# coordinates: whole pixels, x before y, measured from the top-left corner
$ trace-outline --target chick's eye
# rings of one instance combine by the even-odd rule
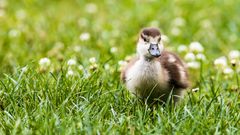
[[[159,43],[161,40],[161,38],[159,38],[158,41]]]
[[[149,40],[145,38],[143,38],[144,42],[148,42]]]

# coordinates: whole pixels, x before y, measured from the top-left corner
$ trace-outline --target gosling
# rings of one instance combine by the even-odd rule
[[[141,30],[140,34],[136,48],[137,52],[137,56],[129,61],[129,63],[125,66],[121,72],[121,79],[124,83],[129,91],[138,97],[142,99],[148,103],[159,103],[164,104],[168,101],[173,101],[174,105],[183,97],[185,89],[189,86],[188,75],[187,69],[185,65],[181,59],[175,54],[171,52],[165,51],[163,43],[161,39],[161,34],[158,28],[154,28],[150,27],[151,28],[145,28]]]

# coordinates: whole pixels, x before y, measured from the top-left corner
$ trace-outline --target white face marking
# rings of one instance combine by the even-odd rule
[[[138,42],[137,45],[137,51],[140,56],[146,56],[151,57],[151,56],[148,51],[148,50],[150,46],[150,44],[158,44],[158,47],[160,51],[160,53],[162,52],[164,48],[163,43],[158,41],[160,37],[161,36],[157,36],[153,38],[154,37],[148,37],[144,35],[145,39],[146,37],[148,42],[146,42],[140,37]]]

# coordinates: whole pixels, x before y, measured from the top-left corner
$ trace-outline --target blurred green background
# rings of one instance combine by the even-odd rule
[[[159,27],[162,33],[168,37],[170,41],[166,44],[166,48],[174,49],[181,44],[188,44],[193,41],[199,41],[205,47],[206,53],[208,59],[214,59],[220,55],[227,54],[230,49],[240,49],[240,41],[239,37],[240,19],[239,15],[240,11],[240,1],[232,0],[211,0],[207,1],[189,0],[128,0],[124,1],[114,0],[90,0],[11,0],[0,0],[0,73],[12,73],[17,67],[21,67],[33,62],[36,63],[41,57],[50,57],[55,64],[73,57],[77,59],[79,63],[83,63],[91,57],[96,57],[102,61],[112,59],[114,64],[118,60],[122,59],[126,56],[135,52],[135,46],[140,29],[144,27],[151,26]],[[83,33],[89,33],[90,40],[81,40],[80,35]],[[109,51],[111,47],[118,47],[117,53],[113,54]]]

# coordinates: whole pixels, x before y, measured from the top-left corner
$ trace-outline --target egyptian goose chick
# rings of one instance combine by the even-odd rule
[[[183,92],[188,86],[188,75],[187,70],[184,63],[180,59],[178,56],[173,53],[164,50],[163,42],[162,44],[161,39],[161,34],[158,28],[145,28],[141,31],[137,45],[137,57],[133,58],[124,68],[121,73],[121,79],[125,84],[128,90],[137,96],[143,99],[148,103],[152,103],[157,101],[163,103],[165,103],[169,99],[175,103],[183,96]]]

